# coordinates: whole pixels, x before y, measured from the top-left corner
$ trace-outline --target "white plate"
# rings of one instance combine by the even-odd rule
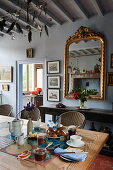
[[[61,137],[50,137],[50,136],[47,138],[58,139]]]
[[[81,142],[77,144],[73,144],[69,139],[66,143],[68,145],[72,147],[80,147],[84,146],[85,143],[82,141]]]

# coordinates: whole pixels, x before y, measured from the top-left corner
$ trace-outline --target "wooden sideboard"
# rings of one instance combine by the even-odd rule
[[[80,110],[82,109],[76,109],[76,107],[71,107],[61,108],[51,107],[41,106],[39,107],[41,114],[41,118],[44,123],[45,121],[45,114],[48,114],[52,115],[52,119],[55,123],[56,119],[56,116],[60,116],[63,113],[69,111],[78,111],[84,114],[87,121],[88,120],[100,122],[109,123],[113,124],[113,111],[111,110],[97,109],[91,108],[93,109]]]
[[[35,98],[35,103],[37,108],[39,108],[42,104],[43,106],[43,95],[37,95]]]

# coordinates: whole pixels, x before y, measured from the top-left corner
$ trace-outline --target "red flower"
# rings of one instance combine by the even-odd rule
[[[76,92],[76,96],[79,96],[79,92]]]
[[[73,93],[73,99],[76,100],[77,98],[76,93]]]

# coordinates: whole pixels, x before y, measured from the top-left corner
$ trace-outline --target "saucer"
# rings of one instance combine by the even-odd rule
[[[65,143],[68,145],[72,147],[81,147],[85,145],[86,144],[82,141],[79,143],[75,143],[77,144],[72,143],[71,140],[69,140]]]

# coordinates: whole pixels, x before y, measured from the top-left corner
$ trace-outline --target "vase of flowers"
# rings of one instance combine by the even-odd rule
[[[28,113],[28,117],[27,130],[27,135],[28,135],[30,134],[28,133],[33,131],[33,127],[32,116],[35,106],[34,104],[30,104],[30,102],[26,104],[28,105],[26,106],[24,106],[24,108],[27,112]]]
[[[90,89],[88,90],[84,88],[80,88],[72,90],[71,94],[73,94],[73,99],[76,100],[80,100],[80,109],[84,109],[84,102],[88,100],[86,99],[91,95],[96,95],[98,92],[97,91],[92,89],[93,90]]]

